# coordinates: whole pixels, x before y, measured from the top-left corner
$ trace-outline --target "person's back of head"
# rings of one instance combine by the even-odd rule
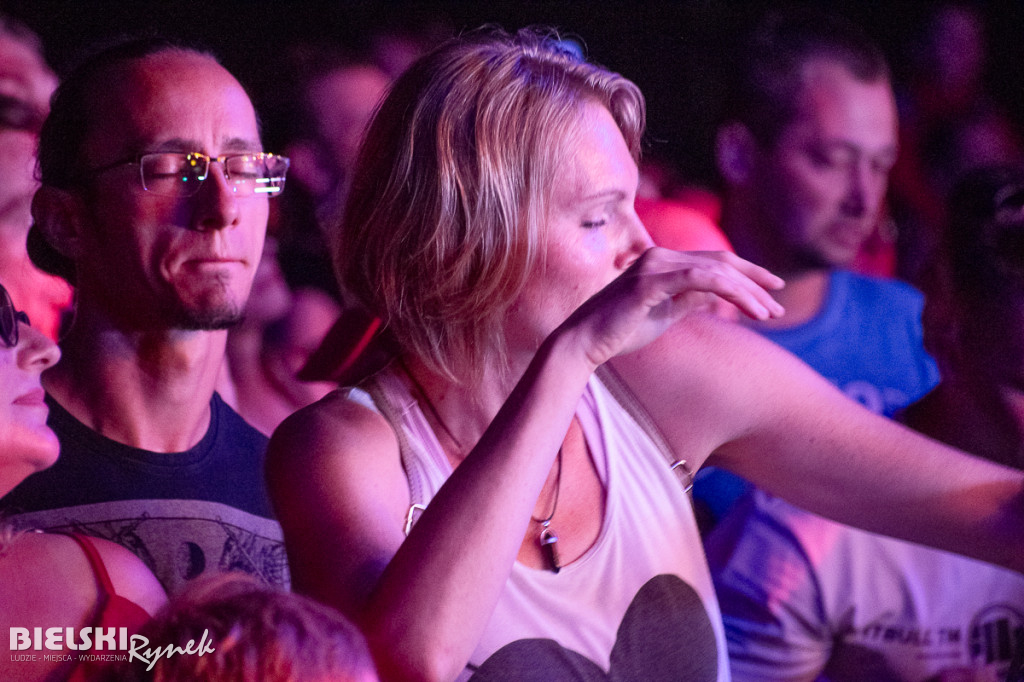
[[[930,350],[939,362],[945,377],[976,372],[978,362],[989,366],[1002,365],[1005,373],[1001,380],[1009,380],[1013,368],[1020,364],[1013,357],[1024,359],[1024,250],[1024,165],[991,165],[966,174],[953,189],[948,202],[949,216],[941,244],[926,276],[925,338]]]
[[[122,662],[107,671],[108,682],[251,682],[288,682],[295,680],[314,682],[372,682],[378,679],[365,640],[356,627],[341,614],[308,598],[265,585],[244,574],[225,573],[196,581],[167,605],[139,634],[149,641],[140,651],[160,649],[163,653],[152,666],[139,661]],[[190,652],[167,653],[167,647],[172,646],[188,649],[191,642]]]

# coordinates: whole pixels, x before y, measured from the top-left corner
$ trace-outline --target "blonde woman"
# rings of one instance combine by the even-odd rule
[[[338,391],[285,421],[272,438],[267,473],[288,548],[295,588],[340,609],[363,626],[383,680],[514,679],[729,680],[721,620],[685,487],[694,471],[710,459],[804,506],[855,523],[1024,567],[1021,474],[938,446],[855,406],[795,358],[741,328],[700,312],[717,297],[760,319],[783,314],[766,290],[783,285],[775,276],[730,254],[688,254],[653,247],[633,208],[644,113],[643,97],[631,81],[575,58],[551,38],[531,32],[510,36],[494,32],[456,39],[420,60],[398,81],[373,121],[361,151],[334,257],[343,286],[383,322],[400,350],[394,361],[348,396]]]

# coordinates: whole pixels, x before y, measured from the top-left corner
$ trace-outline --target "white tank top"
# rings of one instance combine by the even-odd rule
[[[462,679],[552,680],[569,678],[600,679],[612,669],[612,679],[728,682],[729,673],[720,614],[692,509],[681,479],[669,468],[672,457],[654,429],[641,427],[637,420],[647,421],[642,411],[609,371],[589,381],[576,413],[606,495],[605,515],[597,541],[586,553],[556,573],[516,564]],[[386,369],[369,382],[370,406],[380,412],[396,429],[413,504],[427,505],[452,472],[451,466],[415,399],[396,375]],[[367,403],[365,394],[351,397]]]

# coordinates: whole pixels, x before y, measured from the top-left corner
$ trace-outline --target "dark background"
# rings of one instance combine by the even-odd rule
[[[580,38],[590,59],[619,72],[637,82],[647,97],[649,118],[648,153],[672,163],[689,181],[710,182],[713,177],[709,150],[721,60],[734,50],[739,27],[770,3],[699,0],[628,2],[583,2],[576,0],[490,0],[479,2],[341,2],[282,0],[220,0],[100,1],[17,0],[0,2],[0,9],[23,21],[42,36],[51,64],[61,72],[95,42],[149,31],[184,37],[209,45],[252,91],[259,107],[272,100],[283,79],[282,58],[289,46],[305,41],[333,41],[358,50],[369,31],[393,24],[414,28],[438,21],[455,33],[493,22],[509,29],[535,24],[550,25]],[[1024,2],[976,2],[988,21],[991,90],[1019,123],[1024,115]],[[915,37],[932,2],[838,1],[815,4],[845,15],[864,26],[887,51],[898,82]]]

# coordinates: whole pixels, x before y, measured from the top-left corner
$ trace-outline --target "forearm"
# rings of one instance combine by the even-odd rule
[[[476,446],[439,491],[383,573],[366,607],[363,623],[386,678],[402,679],[422,676],[431,679],[451,679],[462,669],[479,639],[511,571],[537,499],[564,438],[587,380],[594,369],[581,352],[572,332],[555,332],[541,347],[525,373]]]
[[[845,523],[1022,570],[1024,566],[1024,498],[1021,494],[1024,474],[963,453],[923,437],[833,394],[819,397],[814,413],[799,411],[777,414],[771,428],[751,437],[743,449],[757,452],[734,459],[734,470],[797,505]]]

